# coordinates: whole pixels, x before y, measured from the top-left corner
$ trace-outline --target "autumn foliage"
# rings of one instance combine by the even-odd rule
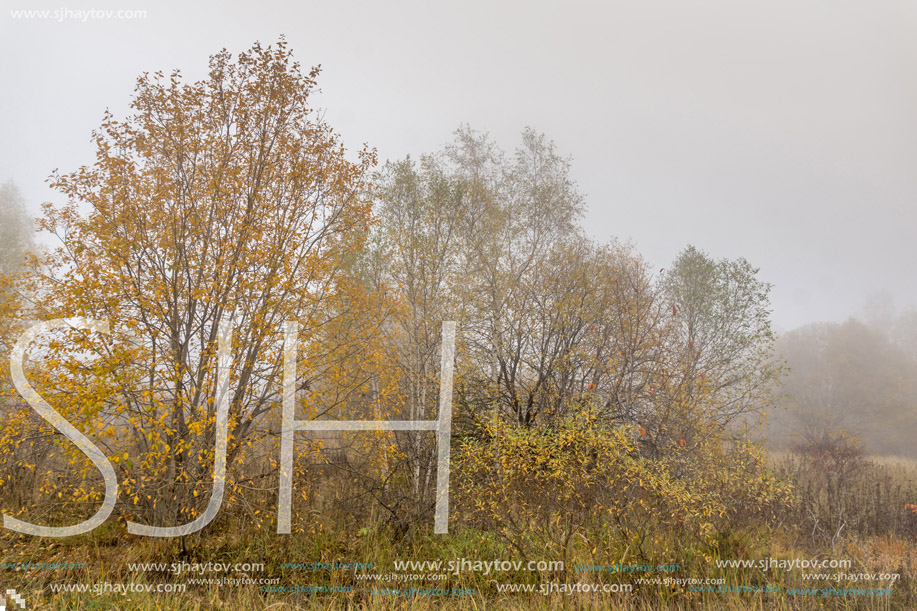
[[[336,135],[314,115],[309,105],[318,69],[303,73],[282,40],[273,47],[256,46],[235,58],[226,50],[212,57],[207,79],[186,83],[180,73],[143,75],[138,79],[130,116],[120,120],[107,113],[95,135],[96,159],[92,165],[52,177],[51,184],[67,201],[62,206],[46,205],[41,228],[58,236],[61,244],[30,277],[36,317],[47,319],[79,315],[111,322],[111,338],[73,332],[45,338],[44,346],[31,346],[30,379],[39,392],[77,426],[100,441],[117,467],[121,488],[119,514],[140,522],[161,525],[182,524],[200,510],[212,477],[214,444],[216,339],[219,322],[229,320],[233,326],[229,463],[241,463],[250,445],[265,435],[262,418],[279,403],[281,325],[288,320],[298,321],[307,337],[334,315],[342,271],[362,245],[371,219],[371,151],[362,150],[357,161],[350,161]],[[86,481],[65,491],[79,501],[91,501],[97,490],[80,454],[60,447]],[[42,492],[61,494],[54,477],[43,483]]]
[[[211,58],[208,78],[189,84],[178,72],[140,76],[127,119],[107,114],[95,134],[95,163],[51,178],[66,203],[46,206],[40,228],[57,236],[60,246],[16,281],[35,319],[86,316],[111,322],[110,337],[73,330],[49,335],[30,348],[26,374],[44,398],[102,446],[119,473],[118,519],[162,526],[185,524],[200,513],[209,495],[214,463],[217,334],[221,321],[232,322],[227,512],[244,510],[259,527],[275,501],[284,321],[300,323],[296,419],[434,420],[438,407],[439,330],[444,319],[459,322],[454,402],[454,491],[458,500],[452,524],[477,526],[500,534],[523,554],[550,548],[566,556],[573,542],[602,529],[637,547],[652,529],[670,529],[702,542],[751,513],[765,517],[786,498],[786,489],[770,476],[747,431],[769,399],[777,371],[770,360],[769,288],[746,261],[717,261],[689,247],[667,272],[654,273],[630,244],[595,242],[578,224],[586,209],[566,160],[544,136],[528,128],[513,154],[506,154],[486,136],[464,126],[441,152],[390,163],[374,175],[375,153],[347,154],[336,134],[309,109],[319,70],[303,72],[282,40],[270,48],[257,45],[236,57],[223,50]],[[293,532],[312,533],[323,501],[319,489],[333,488],[338,509],[361,521],[368,516],[405,534],[432,517],[436,444],[427,431],[297,435]],[[93,465],[21,405],[8,414],[1,437],[4,502],[24,517],[40,504],[54,520],[70,521],[102,498]],[[38,491],[27,500],[13,491]]]

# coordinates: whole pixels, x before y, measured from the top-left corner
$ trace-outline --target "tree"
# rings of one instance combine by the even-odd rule
[[[917,396],[917,368],[907,354],[877,330],[852,319],[843,324],[821,323],[800,328],[781,337],[777,345],[780,355],[787,360],[789,368],[783,378],[783,409],[777,412],[773,435],[774,441],[824,442],[842,433],[861,438],[872,452],[914,454],[912,438],[917,429],[914,407]]]
[[[24,261],[25,254],[35,248],[33,239],[34,229],[32,221],[27,212],[24,200],[19,190],[11,180],[0,185],[0,275],[8,276],[15,273],[20,268]]]
[[[7,357],[12,346],[13,331],[22,305],[17,284],[17,275],[26,263],[27,254],[35,251],[33,223],[27,212],[24,200],[19,190],[11,180],[0,185],[0,356]],[[7,388],[5,380],[1,388]]]
[[[385,418],[425,419],[436,418],[441,321],[458,320],[460,332],[457,405],[455,430],[463,429],[469,420],[489,419],[495,412],[511,414],[520,422],[532,423],[543,406],[541,384],[531,376],[537,348],[529,343],[530,321],[538,314],[538,294],[555,248],[577,233],[573,223],[582,210],[582,200],[569,176],[569,161],[559,156],[548,139],[530,129],[525,130],[514,156],[508,157],[485,135],[462,126],[452,143],[439,152],[389,163],[380,177],[379,223],[372,235],[371,245],[358,264],[368,295],[390,313],[380,325],[384,339],[372,349],[384,352],[386,359],[373,359],[367,350],[361,357],[371,368],[343,362],[352,376],[366,376],[363,404],[384,406]],[[400,529],[432,509],[436,449],[428,432],[398,432],[387,435],[390,444],[371,447],[366,434],[348,446],[350,453],[338,454],[338,465],[359,476],[359,484],[383,506]],[[374,451],[385,456],[381,468],[368,469],[352,464],[362,453],[365,466]],[[526,396],[539,397],[539,405],[532,405]]]
[[[864,305],[861,319],[869,326],[882,334],[892,343],[902,348],[913,362],[917,362],[917,309],[912,305],[899,310],[892,295],[886,291],[868,296]]]
[[[389,322],[393,335],[387,351],[397,367],[404,401],[400,416],[413,420],[436,418],[439,375],[438,371],[441,321],[453,319],[459,307],[455,290],[459,276],[459,225],[466,210],[461,187],[445,173],[433,156],[423,156],[418,167],[410,158],[387,165],[382,181],[382,197],[379,208],[380,225],[374,254],[380,263],[375,289],[392,293],[401,306]],[[415,431],[393,435],[402,461],[392,461],[391,472],[403,469],[410,483],[408,496],[415,515],[426,513],[431,502],[436,470],[434,440],[431,435]]]
[[[22,194],[11,180],[0,186],[0,360],[8,362],[10,353],[28,312],[21,294],[23,290],[20,274],[27,265],[29,254],[36,254],[33,222],[28,214]],[[0,464],[6,462],[12,465],[23,463],[33,466],[42,460],[42,451],[33,445],[20,445],[20,432],[29,427],[30,419],[23,401],[12,393],[12,385],[8,368],[3,367],[0,377],[0,404],[4,409],[5,420],[0,437],[0,448],[6,450]],[[0,498],[18,505],[30,498],[35,472],[22,466],[13,466],[0,475]]]
[[[722,428],[744,417],[755,419],[770,405],[771,394],[780,370],[773,358],[774,334],[770,324],[769,294],[771,286],[757,277],[758,270],[742,258],[735,260],[715,260],[690,245],[679,256],[661,278],[661,292],[671,308],[676,328],[672,344],[679,352],[684,374],[683,382],[689,394],[697,387],[704,388],[703,397],[708,419]]]
[[[157,526],[183,524],[200,511],[214,467],[217,343],[221,321],[232,325],[230,397],[227,461],[231,466],[264,431],[261,418],[279,403],[283,322],[299,321],[302,340],[308,345],[335,314],[346,270],[362,247],[371,219],[373,152],[364,149],[356,162],[349,160],[337,135],[311,112],[308,99],[315,88],[318,68],[303,73],[282,39],[273,46],[255,45],[235,58],[225,49],[210,58],[208,78],[186,83],[179,72],[144,74],[138,79],[132,103],[134,114],[119,121],[108,112],[95,136],[96,162],[69,174],[55,174],[51,185],[69,200],[64,206],[47,205],[41,227],[59,237],[61,245],[49,256],[50,273],[42,276],[42,317],[56,318],[80,315],[111,322],[110,340],[76,332],[48,338],[45,358],[32,362],[31,377],[46,399],[106,446],[119,471],[123,515]]]
[[[525,129],[514,155],[510,160],[484,135],[464,127],[457,132],[455,142],[447,148],[444,162],[450,166],[452,176],[461,186],[466,214],[461,225],[463,282],[458,288],[468,321],[463,327],[468,357],[481,365],[460,393],[475,418],[496,414],[509,416],[523,426],[533,423],[542,405],[539,401],[547,365],[540,350],[553,350],[550,337],[540,343],[532,334],[551,296],[540,294],[558,248],[584,239],[576,224],[584,211],[584,200],[570,174],[570,160],[561,156],[552,142],[532,129]]]

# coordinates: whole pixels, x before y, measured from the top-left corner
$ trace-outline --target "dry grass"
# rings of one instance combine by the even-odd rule
[[[795,506],[788,508],[778,524],[748,524],[737,531],[719,533],[714,542],[680,539],[677,533],[659,533],[644,543],[645,557],[635,558],[633,548],[616,541],[611,524],[605,532],[590,533],[573,546],[566,571],[555,574],[504,574],[498,578],[468,572],[439,583],[410,583],[416,587],[475,588],[475,596],[415,598],[372,595],[368,584],[346,571],[301,572],[281,567],[286,562],[350,560],[376,563],[375,572],[392,572],[394,560],[426,560],[462,558],[515,559],[515,553],[491,534],[456,525],[449,536],[433,536],[428,525],[416,527],[403,537],[390,529],[363,526],[350,515],[309,515],[316,532],[283,536],[273,534],[273,508],[265,506],[264,522],[256,525],[248,518],[225,511],[203,536],[189,538],[186,556],[177,541],[130,537],[114,519],[90,534],[59,540],[30,538],[5,532],[0,537],[3,562],[83,562],[83,569],[66,571],[0,571],[0,585],[26,593],[30,609],[111,610],[295,610],[370,609],[421,611],[440,609],[506,610],[593,609],[647,611],[659,609],[686,611],[697,609],[805,611],[811,609],[876,610],[917,609],[917,560],[914,556],[917,527],[917,517],[903,508],[907,502],[917,502],[917,460],[863,457],[832,471],[822,463],[791,454],[773,457],[773,464],[796,485]],[[328,595],[284,594],[263,591],[257,586],[192,586],[181,594],[100,595],[52,592],[51,584],[139,583],[184,582],[184,577],[130,571],[127,564],[150,562],[266,562],[264,576],[280,577],[282,585],[324,585],[353,586],[352,593]],[[634,583],[634,578],[573,571],[573,564],[615,563],[625,558],[633,562],[681,564],[677,577],[724,578],[729,586],[780,585],[783,594],[690,592],[685,587],[635,586],[631,594],[572,595],[508,594],[497,591],[496,583]],[[884,588],[888,582],[860,581],[821,582],[803,580],[799,570],[717,569],[714,559],[812,558],[851,559],[854,565],[845,572],[900,573],[892,596],[788,596],[788,588]],[[601,538],[604,542],[598,558],[590,545]]]

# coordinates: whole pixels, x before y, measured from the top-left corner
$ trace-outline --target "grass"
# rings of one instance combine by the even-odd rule
[[[474,590],[474,595],[421,597],[373,595],[371,589],[392,586],[356,579],[356,572],[393,574],[395,560],[519,559],[513,549],[496,535],[457,522],[448,536],[433,535],[431,525],[416,525],[404,537],[395,531],[354,521],[353,516],[308,515],[309,533],[276,536],[269,507],[261,524],[226,511],[200,535],[187,538],[185,552],[177,540],[133,537],[114,518],[90,534],[66,539],[41,539],[3,532],[1,562],[83,563],[79,570],[0,570],[0,585],[25,594],[29,609],[111,610],[248,610],[377,609],[406,610],[461,609],[568,609],[653,610],[733,609],[801,611],[811,609],[889,610],[917,608],[917,574],[914,555],[917,517],[904,510],[904,501],[917,502],[917,462],[895,458],[865,459],[845,470],[827,472],[824,465],[791,453],[774,458],[775,468],[795,484],[795,502],[774,524],[747,524],[734,531],[718,533],[711,541],[699,541],[671,532],[658,532],[642,543],[643,556],[637,556],[633,547],[613,536],[613,526],[580,534],[572,545],[564,571],[483,573],[468,570],[439,581],[408,581],[404,587]],[[886,588],[890,581],[805,580],[800,569],[718,568],[715,560],[760,560],[767,559],[850,559],[851,568],[815,570],[820,573],[898,573],[892,596],[821,596],[788,594],[789,588]],[[130,570],[130,563],[176,563],[265,563],[264,572],[209,574],[203,577],[279,578],[281,585],[353,588],[346,593],[316,594],[263,591],[259,585],[190,584],[190,574]],[[676,578],[724,579],[727,586],[780,586],[781,593],[692,592],[684,586],[640,585],[636,579],[661,575],[576,571],[575,565],[614,564],[680,564]],[[187,591],[178,593],[103,593],[53,592],[53,586],[63,584],[105,584],[187,584]],[[632,593],[539,595],[537,588],[547,584],[633,584]],[[373,570],[298,570],[283,564],[315,562],[372,562]],[[499,584],[532,584],[537,593],[499,592]]]

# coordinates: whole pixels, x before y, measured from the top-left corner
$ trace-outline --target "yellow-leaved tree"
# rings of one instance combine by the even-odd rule
[[[44,336],[31,347],[26,375],[45,399],[101,447],[115,465],[120,485],[119,516],[154,526],[182,525],[201,513],[208,498],[214,470],[218,332],[221,321],[229,321],[232,331],[228,452],[228,497],[239,480],[232,469],[258,439],[269,434],[268,412],[280,405],[284,321],[298,321],[302,343],[309,347],[338,312],[348,267],[362,247],[372,218],[370,176],[376,154],[365,149],[349,159],[337,135],[310,110],[309,98],[315,87],[318,67],[303,73],[282,39],[270,47],[257,44],[235,57],[225,49],[210,58],[208,78],[187,83],[179,72],[144,74],[138,79],[132,105],[134,113],[122,121],[107,113],[95,134],[95,163],[51,178],[52,186],[68,199],[66,205],[46,205],[41,228],[58,236],[60,244],[35,280],[42,319],[83,316],[110,322],[110,336],[71,330]],[[46,478],[46,492],[93,507],[101,496],[97,470],[64,439],[59,450],[70,459],[67,479]],[[302,367],[300,385],[306,385],[310,368]],[[74,486],[73,474],[86,478],[86,486]]]

